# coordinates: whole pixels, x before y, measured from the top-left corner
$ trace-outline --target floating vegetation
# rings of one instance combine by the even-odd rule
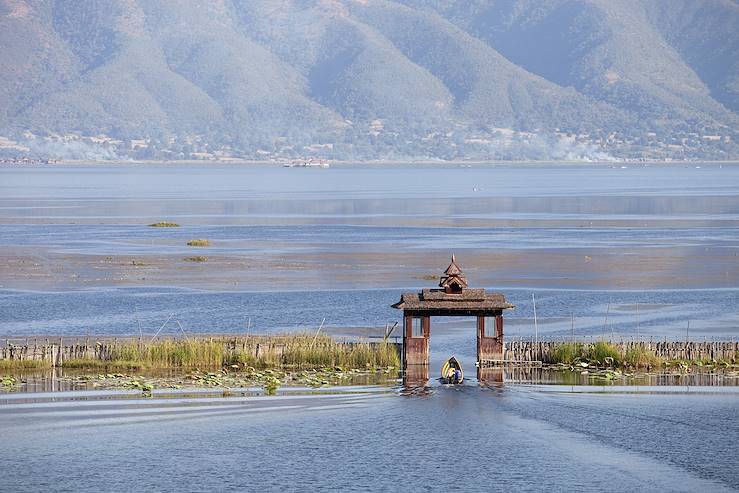
[[[196,247],[206,247],[210,246],[210,241],[206,239],[194,239],[187,242],[188,247],[189,246]]]
[[[622,377],[623,375],[621,371],[617,369],[605,369],[601,370],[592,371],[588,372],[588,378],[590,379],[610,381],[615,380]]]
[[[186,377],[199,387],[218,387],[229,386],[224,378],[227,374],[227,372],[201,372],[197,371]]]
[[[149,227],[163,228],[180,227],[180,224],[173,222],[165,221],[161,221],[149,225]]]
[[[10,376],[0,376],[0,388],[3,388],[5,390],[11,390],[18,384],[18,380],[14,377]]]
[[[192,256],[190,257],[186,257],[182,260],[189,262],[206,262],[207,258],[203,256]]]
[[[281,385],[282,383],[280,379],[274,376],[268,376],[265,380],[263,386],[264,390],[267,395],[275,395],[277,390]]]
[[[72,376],[62,376],[58,379],[73,383],[76,389],[80,386],[98,389],[125,389],[141,391],[148,398],[154,389],[209,388],[222,390],[224,397],[238,393],[261,391],[268,395],[274,395],[282,386],[306,386],[316,388],[326,386],[356,383],[363,384],[393,383],[397,377],[397,370],[393,368],[381,368],[351,369],[340,367],[317,368],[297,371],[273,368],[263,369],[240,365],[231,365],[216,371],[207,371],[196,369],[189,372],[181,372],[169,373],[165,376],[158,376],[154,373],[146,377],[124,373],[109,373],[87,374]]]
[[[429,281],[438,281],[439,277],[438,275],[430,274],[426,274],[422,275],[416,276],[417,279]]]
[[[152,391],[154,387],[153,384],[144,380],[139,378],[136,378],[121,382],[119,387],[124,389],[128,389],[141,390],[144,395],[150,397]]]

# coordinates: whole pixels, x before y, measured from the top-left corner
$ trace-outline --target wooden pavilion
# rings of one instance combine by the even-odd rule
[[[469,288],[466,278],[453,255],[450,264],[441,278],[437,289],[424,289],[418,293],[403,293],[399,302],[391,306],[403,310],[403,370],[412,372],[417,371],[416,365],[429,366],[429,342],[431,326],[430,319],[434,316],[476,316],[477,338],[477,355],[478,377],[480,368],[503,359],[503,311],[515,307],[508,303],[502,293],[488,292],[484,289]]]

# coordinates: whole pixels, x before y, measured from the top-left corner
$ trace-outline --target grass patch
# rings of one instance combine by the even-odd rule
[[[601,341],[588,345],[585,357],[589,362],[594,363],[599,366],[619,366],[621,363],[621,356],[616,346],[611,343],[603,341]]]
[[[205,239],[194,239],[187,242],[188,247],[189,246],[196,247],[205,247],[210,246],[210,244],[209,240]]]
[[[150,227],[163,228],[180,227],[180,224],[173,222],[165,221],[162,221],[147,225]]]
[[[62,366],[66,368],[95,369],[120,369],[215,368],[236,365],[241,367],[268,368],[312,368],[339,367],[357,369],[399,367],[400,361],[396,346],[386,343],[367,343],[363,342],[349,343],[340,342],[327,335],[317,336],[310,334],[295,334],[282,336],[255,336],[242,338],[202,339],[177,339],[161,340],[150,343],[140,343],[136,341],[120,342],[110,347],[108,359],[74,359],[63,361]]]
[[[613,367],[622,365],[621,356],[616,346],[611,343],[602,341],[591,344],[575,343],[576,342],[564,343],[555,347],[552,356],[553,363],[572,365],[582,362],[598,366],[604,366]]]
[[[48,361],[32,360],[0,359],[0,370],[32,369],[50,369],[52,364]]]
[[[571,365],[575,363],[581,356],[583,352],[583,343],[563,343],[563,344],[556,346],[553,352],[552,359],[554,363],[557,363]]]
[[[190,256],[192,257],[187,257],[183,259],[184,261],[191,262],[206,262],[207,258],[203,256]]]
[[[651,351],[646,350],[644,347],[638,346],[631,346],[626,350],[624,358],[624,364],[631,367],[638,368],[646,368],[659,366],[663,363],[662,359],[656,355]]]
[[[439,279],[439,277],[438,275],[428,274],[424,274],[426,275],[420,275],[415,277],[418,279],[430,281],[433,281]]]
[[[669,359],[658,356],[655,351],[639,344],[627,344],[620,350],[618,345],[604,341],[599,341],[591,344],[572,342],[557,344],[552,348],[550,363],[555,364],[585,368],[607,368],[611,369],[640,368],[658,368],[662,367],[677,368],[687,371],[691,367],[715,369],[713,368],[734,368],[737,364],[736,357],[723,359],[699,358],[689,360],[679,359]]]
[[[80,369],[101,370],[105,369],[110,370],[135,370],[148,368],[149,367],[142,362],[136,361],[114,360],[103,360],[92,358],[79,358],[73,359],[64,360],[62,364],[62,368],[73,369]]]

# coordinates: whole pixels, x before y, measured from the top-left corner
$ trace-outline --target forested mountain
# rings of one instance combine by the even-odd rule
[[[211,159],[215,158],[278,159],[316,156],[331,159],[604,159],[612,158],[739,159],[739,3],[731,0],[73,0],[0,0],[0,156],[23,154],[67,158]]]

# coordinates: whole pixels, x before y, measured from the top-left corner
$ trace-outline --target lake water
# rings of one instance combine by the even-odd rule
[[[506,315],[507,338],[533,336],[533,294],[536,298],[539,337],[705,339],[739,336],[739,166],[697,164],[668,166],[551,166],[352,166],[315,170],[260,166],[108,166],[0,167],[0,339],[15,342],[40,337],[153,334],[171,314],[173,322],[161,331],[167,335],[189,332],[255,333],[316,329],[324,318],[326,332],[353,337],[375,334],[401,318],[390,306],[404,291],[433,286],[455,252],[472,285],[503,291],[517,308]],[[445,491],[737,491],[739,475],[734,448],[739,439],[739,400],[736,386],[603,387],[519,384],[514,378],[499,386],[481,386],[471,377],[463,386],[445,387],[431,380],[428,387],[401,389],[398,385],[323,389],[283,389],[277,397],[238,395],[227,397],[158,390],[149,400],[127,391],[0,393],[0,466],[5,472],[0,491],[307,491]],[[433,321],[431,344],[432,378],[442,360],[453,353],[471,370],[475,359],[474,321],[464,318]],[[179,228],[150,228],[146,225],[161,220],[177,221]],[[187,240],[207,237],[210,248],[187,247]]]
[[[267,397],[117,399],[101,395],[81,401],[81,395],[38,396],[34,401],[20,394],[0,398],[0,429],[4,430],[0,461],[5,472],[3,491],[226,491],[446,491],[453,489],[468,491],[736,491],[739,487],[739,472],[734,451],[739,435],[739,394],[722,386],[713,391],[678,389],[654,393],[647,388],[642,393],[568,393],[567,388],[508,385],[500,388],[442,387],[423,395],[405,396],[383,390],[358,389],[330,394]]]
[[[685,338],[736,337],[739,323],[739,165],[520,166],[354,166],[314,169],[209,164],[200,166],[162,165],[0,167],[0,337],[75,335],[135,335],[155,332],[171,313],[190,332],[267,332],[317,327],[325,317],[327,328],[384,327],[400,318],[389,306],[405,291],[433,287],[454,252],[472,285],[503,291],[518,308],[507,315],[507,335],[528,337],[533,331],[532,293],[536,298],[542,336],[571,336],[573,318],[577,336]],[[180,228],[150,228],[145,225],[164,219],[182,224]],[[187,247],[187,241],[208,238],[210,248]]]

